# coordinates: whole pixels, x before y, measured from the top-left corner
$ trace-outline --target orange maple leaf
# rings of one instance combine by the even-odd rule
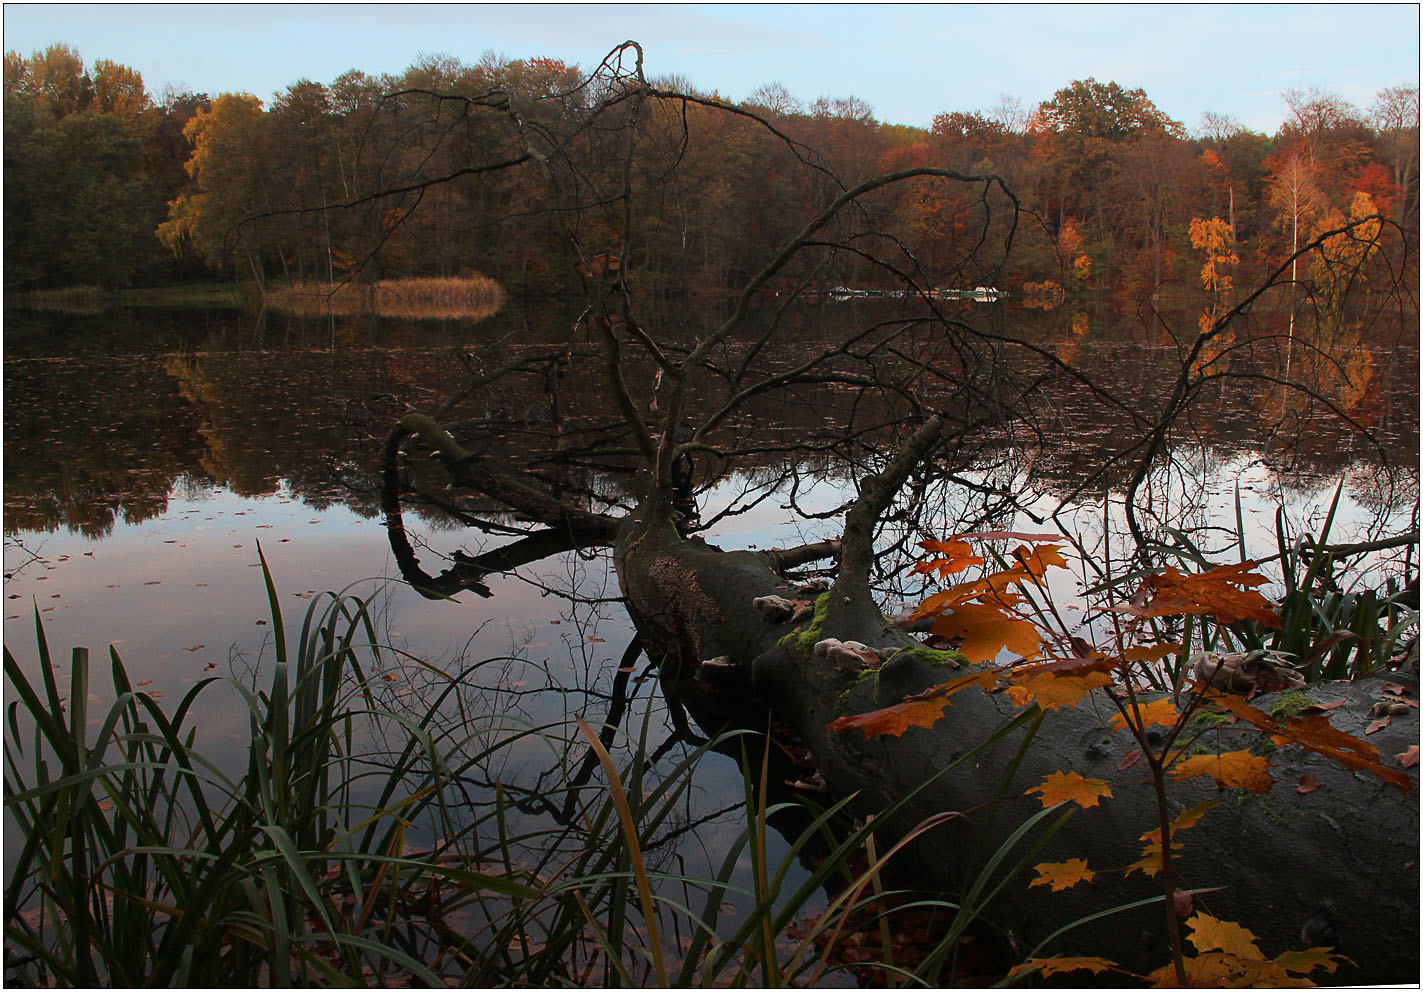
[[[1040,786],[1027,790],[1028,794],[1041,792],[1041,802],[1045,808],[1067,801],[1074,802],[1085,809],[1099,804],[1100,799],[1110,797],[1112,793],[1109,786],[1102,780],[1085,778],[1075,771],[1050,773]]]
[[[1002,649],[1006,648],[1021,657],[1028,659],[1036,657],[1041,648],[1043,638],[1035,624],[1015,618],[997,606],[973,603],[961,603],[953,606],[952,612],[941,615],[932,628],[933,633],[942,637],[964,639],[959,649],[970,662],[983,663],[995,660]]]
[[[924,692],[903,699],[900,703],[865,713],[837,718],[828,724],[828,729],[841,733],[854,729],[861,729],[866,736],[885,735],[898,737],[911,727],[931,728],[952,702],[952,695],[975,684],[990,690],[996,688],[1001,673],[992,669],[987,669],[930,688]]]
[[[1330,758],[1347,769],[1367,771],[1408,793],[1412,783],[1406,774],[1383,765],[1377,748],[1365,741],[1337,729],[1330,723],[1328,714],[1313,714],[1287,717],[1283,728],[1277,719],[1247,703],[1240,697],[1211,690],[1205,695],[1210,701],[1260,729],[1270,732],[1275,743],[1281,745],[1294,744]]]
[[[1185,575],[1171,565],[1145,579],[1152,593],[1144,605],[1125,604],[1114,607],[1116,611],[1142,617],[1156,617],[1186,614],[1209,615],[1227,623],[1244,619],[1255,620],[1269,627],[1279,628],[1281,624],[1269,601],[1252,588],[1267,581],[1264,577],[1252,571],[1257,562],[1248,561],[1235,565],[1220,566],[1203,573]]]
[[[1109,724],[1113,732],[1134,723],[1141,729],[1153,726],[1173,727],[1179,718],[1179,713],[1170,696],[1164,696],[1152,702],[1144,705],[1139,704],[1127,710],[1125,714],[1121,712],[1112,715]]]
[[[1059,675],[1048,673],[1039,674],[1024,682],[1008,686],[1007,693],[1015,705],[1025,706],[1035,702],[1045,711],[1064,706],[1075,706],[1090,690],[1112,684],[1112,677],[1102,672],[1089,671],[1082,675]]]
[[[1096,973],[1116,967],[1114,961],[1100,957],[1084,957],[1073,957],[1030,958],[1011,969],[1007,976],[1010,980],[1030,973],[1040,969],[1044,978],[1057,974],[1078,970],[1086,970]]]
[[[1185,922],[1194,932],[1187,938],[1200,953],[1217,949],[1244,959],[1260,961],[1265,960],[1256,942],[1257,938],[1249,929],[1232,922],[1219,920],[1207,914],[1198,912]]]
[[[1176,761],[1171,768],[1172,776],[1178,780],[1205,775],[1212,776],[1220,787],[1244,788],[1255,793],[1267,793],[1274,784],[1268,773],[1269,763],[1265,757],[1242,750],[1217,754],[1200,755]]]
[[[1053,892],[1061,891],[1084,881],[1090,881],[1095,877],[1095,873],[1089,869],[1085,860],[1073,858],[1065,862],[1039,864],[1035,869],[1039,874],[1038,878],[1029,883],[1029,887],[1044,885],[1050,885]]]
[[[1049,544],[1038,547],[1018,546],[1010,556],[1015,560],[1031,575],[1037,578],[1045,574],[1048,567],[1069,568],[1068,564],[1061,554],[1061,544]]]
[[[942,541],[932,540],[921,541],[919,545],[927,551],[939,553],[940,557],[916,564],[913,570],[917,575],[937,571],[942,579],[974,565],[984,564],[984,558],[973,553],[971,545],[960,537],[952,537]]]

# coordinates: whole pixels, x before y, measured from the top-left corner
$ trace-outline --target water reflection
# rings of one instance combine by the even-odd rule
[[[317,509],[338,503],[368,517],[379,512],[378,441],[406,409],[435,409],[481,371],[541,358],[569,345],[529,333],[528,314],[515,312],[475,326],[378,322],[373,341],[367,322],[338,322],[342,337],[361,343],[331,347],[330,328],[296,323],[266,329],[262,348],[249,348],[229,315],[192,314],[172,351],[40,357],[40,343],[65,351],[79,337],[121,348],[143,332],[158,350],[174,343],[174,324],[139,328],[119,319],[53,315],[43,342],[33,333],[8,334],[5,368],[6,532],[70,529],[101,537],[118,521],[140,522],[162,512],[172,489],[215,484],[246,495],[270,494],[283,484]],[[1281,343],[1276,315],[1256,320],[1267,336],[1203,359],[1233,375],[1206,381],[1175,435],[1177,448],[1203,446],[1227,459],[1248,452],[1286,474],[1333,475],[1361,459],[1392,469],[1417,466],[1418,411],[1417,348],[1371,344],[1346,328],[1327,341]],[[1172,386],[1178,347],[1082,314],[1016,312],[1025,332],[1081,373],[1046,376],[1029,396],[1025,417],[974,437],[968,469],[990,471],[994,462],[1031,463],[1036,487],[1072,498],[1123,484],[1131,462],[1119,456]],[[602,423],[615,413],[595,377],[580,373],[587,358],[571,351],[555,381],[541,367],[478,396],[485,454],[490,458],[571,457],[542,431],[551,415],[567,425]],[[742,473],[782,466],[795,448],[798,472],[829,471],[835,460],[811,442],[857,417],[875,419],[869,396],[833,385],[757,401],[737,427],[738,437],[766,453],[740,457],[734,468]],[[792,360],[816,339],[834,340],[855,304],[810,309],[788,332],[788,356],[765,355],[767,362]],[[1279,384],[1285,362],[1312,387],[1309,394]],[[607,483],[586,472],[569,475],[567,484],[606,489]],[[537,315],[544,328],[562,322]]]

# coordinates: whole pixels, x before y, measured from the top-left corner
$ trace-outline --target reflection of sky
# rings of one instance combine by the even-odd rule
[[[221,488],[192,491],[174,487],[165,513],[139,524],[119,522],[105,539],[91,540],[76,534],[23,532],[5,539],[5,645],[34,676],[33,609],[40,609],[62,693],[67,692],[69,648],[81,644],[91,649],[91,726],[111,701],[105,649],[113,643],[134,682],[172,706],[197,679],[230,676],[251,684],[258,659],[270,661],[273,629],[257,553],[258,541],[271,569],[289,640],[294,640],[308,605],[324,591],[345,589],[376,600],[375,624],[380,639],[450,673],[484,661],[457,699],[476,744],[485,746],[528,727],[560,725],[554,736],[570,736],[575,716],[600,726],[614,672],[631,635],[606,558],[563,555],[490,580],[492,599],[464,593],[458,602],[425,600],[398,581],[382,524],[337,504],[317,511],[282,487],[274,496],[243,498]],[[1292,521],[1319,521],[1333,496],[1333,483],[1284,489],[1272,471],[1247,454],[1227,461],[1188,458],[1160,499],[1160,509],[1201,525],[1233,527],[1235,489],[1239,483],[1248,552],[1257,558],[1275,553],[1274,507],[1284,499]],[[669,830],[710,818],[648,856],[652,868],[710,878],[744,825],[742,777],[734,761],[713,754],[697,766],[692,785],[665,827]],[[725,547],[783,547],[837,535],[840,519],[800,522],[779,490],[746,513],[726,519],[706,536]],[[472,782],[497,779],[517,788],[559,789],[585,752],[580,743],[564,755],[546,739],[528,737],[500,750],[495,760],[471,773]],[[246,763],[247,713],[232,689],[219,684],[206,689],[191,725],[199,728],[198,749],[234,774]],[[656,683],[639,659],[632,703],[612,753],[626,768],[630,747],[647,719],[649,750],[665,740],[671,728]],[[423,699],[442,687],[440,680],[400,668],[393,657],[375,684],[381,705],[423,716]],[[438,553],[472,541],[471,534],[406,519],[427,570],[439,571]],[[1376,515],[1352,494],[1347,487],[1332,540],[1353,539],[1379,533]],[[845,481],[821,481],[796,493],[800,509],[820,513],[839,506],[851,492]],[[1091,550],[1100,548],[1102,505],[1088,500],[1061,516]],[[1070,623],[1082,615],[1074,601],[1085,575],[1050,570],[1050,589]],[[747,481],[736,476],[707,493],[702,512],[707,519],[739,495]],[[538,816],[509,811],[511,831],[539,828]],[[1020,513],[1009,526],[1034,533],[1053,529]],[[787,841],[773,831],[768,844],[773,865],[786,855]],[[739,911],[722,915],[724,927],[742,919],[750,898],[730,894]],[[1056,508],[1055,496],[1028,501],[1028,508],[1044,516]],[[686,748],[674,748],[661,763],[664,772],[683,758]],[[740,884],[750,877],[750,855],[743,851]],[[7,862],[20,838],[6,833]],[[269,667],[255,675],[258,687],[266,689]],[[1120,507],[1113,507],[1114,527],[1122,527]],[[555,594],[576,589],[577,603]]]
[[[575,716],[600,727],[616,669],[632,632],[616,603],[617,586],[604,557],[565,555],[522,569],[518,577],[490,577],[491,600],[465,592],[457,602],[425,599],[398,582],[381,521],[364,518],[337,504],[318,512],[283,490],[271,497],[243,498],[218,488],[195,495],[174,489],[165,513],[139,524],[117,522],[108,538],[94,540],[66,532],[12,534],[5,541],[5,645],[32,679],[37,678],[33,610],[40,609],[61,695],[68,694],[70,648],[90,648],[90,726],[95,729],[113,698],[106,648],[115,646],[134,685],[157,696],[170,713],[184,693],[202,678],[230,676],[250,685],[259,659],[266,663],[254,680],[263,691],[269,686],[273,626],[257,552],[259,540],[275,584],[289,644],[295,640],[309,604],[324,591],[346,589],[365,598],[374,595],[377,637],[449,673],[485,661],[458,699],[477,741],[486,745],[528,727],[558,724],[557,736],[571,735]],[[235,691],[219,683],[205,689],[189,725],[198,727],[198,750],[232,775],[246,765],[247,712]],[[558,787],[586,750],[580,743],[566,759],[545,740],[531,736],[501,750],[484,772],[511,785]],[[694,784],[668,826],[694,821],[741,800],[743,783],[735,762],[713,754],[697,766]],[[661,697],[640,658],[631,687],[636,694],[612,753],[622,767],[646,716],[651,750],[671,733]],[[668,851],[711,877],[744,822],[738,810],[698,826]],[[444,687],[442,681],[404,669],[393,656],[375,685],[381,704],[423,716],[422,696]],[[463,533],[428,531],[411,535],[444,553],[470,538]],[[593,603],[573,603],[550,592],[571,588]],[[13,859],[20,837],[6,831],[6,859]],[[679,746],[661,762],[668,769],[687,753]],[[436,551],[423,550],[421,559],[436,572]],[[784,854],[784,840],[771,839],[773,857]]]

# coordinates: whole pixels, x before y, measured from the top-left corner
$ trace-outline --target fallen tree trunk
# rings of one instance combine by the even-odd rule
[[[883,848],[925,818],[947,810],[962,813],[907,849],[900,875],[931,891],[961,892],[1010,834],[1043,807],[1029,791],[1052,773],[1073,770],[1110,783],[1111,797],[1096,807],[1076,810],[1026,865],[1082,858],[1102,877],[1060,892],[1028,885],[1035,873],[1024,870],[1005,887],[987,912],[1009,935],[1021,957],[1064,926],[1107,909],[1161,896],[1160,882],[1141,873],[1119,874],[1140,857],[1143,835],[1159,825],[1154,785],[1141,766],[1119,767],[1135,743],[1128,733],[1109,730],[1110,705],[1083,704],[1051,712],[1026,746],[1021,731],[980,747],[1019,712],[1004,692],[962,691],[931,730],[912,728],[898,737],[828,730],[832,719],[884,707],[976,669],[923,647],[880,614],[862,577],[843,574],[858,549],[840,548],[842,573],[833,588],[816,596],[780,571],[774,552],[722,552],[699,540],[682,539],[670,522],[635,517],[626,521],[616,549],[618,574],[638,629],[695,716],[714,723],[718,707],[705,699],[707,684],[735,708],[752,696],[803,739],[832,795],[856,794],[859,814],[878,815],[912,794],[884,821]],[[1302,748],[1284,747],[1270,755],[1275,787],[1266,795],[1215,787],[1208,778],[1169,784],[1171,817],[1205,799],[1216,803],[1198,827],[1178,835],[1184,847],[1175,857],[1179,889],[1196,890],[1195,909],[1251,929],[1266,957],[1315,944],[1330,944],[1354,962],[1332,976],[1312,975],[1326,983],[1398,983],[1418,979],[1418,796]],[[1035,954],[1097,954],[1142,974],[1169,962],[1160,900],[1076,929]],[[1309,686],[1307,698],[1321,704],[1344,701],[1331,715],[1337,729],[1362,737],[1383,679]],[[860,641],[893,655],[877,669],[857,669],[813,649],[826,638]],[[1417,708],[1368,738],[1388,763],[1419,740]],[[1212,748],[1274,747],[1260,734],[1223,726],[1201,740]],[[754,602],[774,595],[800,602],[800,618],[767,616]],[[1388,678],[1409,686],[1417,699],[1417,674],[1398,672]],[[1316,776],[1320,786],[1303,794],[1295,786],[1306,775]],[[822,546],[792,553],[791,561],[836,549]],[[1267,711],[1278,699],[1264,696],[1252,704]],[[1026,849],[1026,840],[1004,862],[1013,865]],[[1416,791],[1417,767],[1406,772]]]
[[[527,497],[522,483],[491,480],[441,427],[424,418],[406,417],[387,450],[387,486],[395,486],[394,461],[401,439],[418,434],[463,486],[500,496],[548,530],[432,577],[420,572],[399,525],[398,502],[388,490],[387,521],[406,577],[438,594],[476,587],[482,572],[508,566],[530,548],[611,543],[622,594],[646,651],[659,664],[664,687],[711,733],[729,717],[763,728],[767,712],[802,742],[817,770],[806,780],[838,797],[854,794],[857,815],[876,817],[882,850],[931,815],[958,813],[900,853],[899,873],[923,890],[961,894],[1018,828],[1044,808],[1032,790],[1051,773],[1073,770],[1108,783],[1112,796],[1096,806],[1074,810],[1036,851],[1032,834],[1008,851],[995,879],[1022,858],[1024,870],[1003,885],[984,912],[1007,936],[1011,956],[1093,953],[1141,975],[1170,962],[1160,881],[1127,869],[1141,856],[1143,836],[1161,823],[1155,785],[1142,768],[1123,761],[1137,742],[1108,726],[1114,707],[1094,697],[999,733],[1023,712],[1003,692],[974,688],[958,693],[932,729],[910,728],[899,737],[835,731],[831,721],[884,707],[978,669],[949,652],[931,651],[881,614],[868,586],[875,524],[942,427],[933,417],[908,439],[884,470],[861,481],[860,494],[847,515],[843,539],[781,551],[725,551],[679,530],[668,493],[659,490],[620,522]],[[1344,983],[1412,983],[1419,968],[1417,767],[1406,770],[1410,792],[1302,748],[1280,747],[1270,757],[1276,786],[1266,795],[1214,787],[1207,778],[1168,783],[1170,817],[1206,799],[1215,803],[1198,826],[1178,836],[1177,888],[1194,892],[1194,910],[1249,928],[1266,958],[1307,945],[1332,945],[1354,963],[1323,980]],[[1343,704],[1329,713],[1337,729],[1361,737],[1384,682],[1377,678],[1307,687],[1308,701]],[[1397,756],[1419,741],[1417,707],[1367,737],[1402,781]],[[1033,865],[1082,858],[1099,877],[1061,891],[1030,885]],[[1222,725],[1197,741],[1202,749],[1273,748],[1266,736]],[[815,650],[829,639],[863,642],[887,660],[866,668],[840,653]],[[829,589],[794,578],[793,568],[828,560],[837,576]],[[1417,667],[1387,675],[1418,696]],[[1077,921],[1136,903],[1142,904],[1072,928]],[[1320,784],[1307,792],[1294,787],[1308,774]],[[1277,700],[1265,695],[1252,704],[1267,711]]]

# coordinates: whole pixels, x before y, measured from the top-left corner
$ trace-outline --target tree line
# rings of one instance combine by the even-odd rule
[[[1413,257],[1419,204],[1419,90],[1415,84],[1384,89],[1366,110],[1321,90],[1285,92],[1289,118],[1274,136],[1256,133],[1226,115],[1207,113],[1193,131],[1166,116],[1143,91],[1091,79],[1074,81],[1034,108],[1009,98],[990,111],[945,111],[926,129],[878,122],[867,104],[853,97],[802,103],[778,84],[763,85],[729,114],[714,112],[725,101],[672,77],[652,84],[688,98],[656,101],[643,125],[653,136],[629,163],[588,133],[579,166],[590,175],[634,173],[632,203],[549,203],[534,145],[516,136],[558,133],[560,124],[602,99],[597,76],[552,59],[423,57],[401,74],[376,76],[352,69],[326,84],[300,79],[265,104],[252,94],[148,93],[137,71],[57,45],[27,57],[6,53],[4,81],[6,291],[84,284],[115,288],[217,276],[294,282],[486,273],[513,290],[556,290],[574,278],[579,259],[626,249],[622,263],[650,292],[713,292],[736,286],[793,236],[797,222],[869,176],[923,166],[1002,177],[1028,223],[1016,231],[1011,272],[973,271],[964,267],[996,206],[970,188],[906,181],[865,200],[866,230],[894,232],[906,276],[927,287],[991,280],[1030,296],[1105,290],[1136,300],[1169,283],[1220,295],[1320,232],[1375,214],[1384,220],[1382,263]],[[896,288],[848,251],[822,281]],[[637,243],[621,247],[614,238],[623,206],[640,213]]]

